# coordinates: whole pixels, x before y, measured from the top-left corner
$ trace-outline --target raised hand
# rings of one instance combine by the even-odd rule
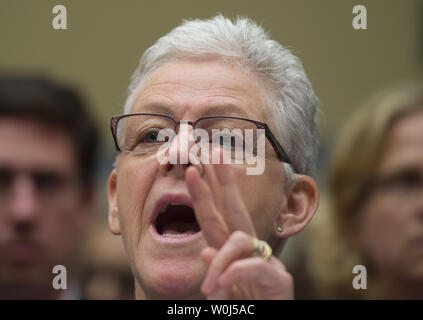
[[[186,179],[189,191],[193,200],[193,205],[197,219],[208,245],[201,253],[202,259],[209,268],[201,288],[203,294],[209,299],[293,299],[293,279],[281,261],[272,255],[268,261],[260,256],[254,256],[254,240],[257,236],[255,228],[234,179],[234,174],[230,165],[220,164],[204,164],[205,177],[201,177],[199,171],[193,167],[186,169]]]

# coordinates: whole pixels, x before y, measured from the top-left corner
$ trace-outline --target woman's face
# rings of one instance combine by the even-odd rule
[[[416,280],[423,284],[423,129],[423,112],[418,112],[400,119],[393,125],[388,134],[382,159],[376,173],[379,181],[364,207],[359,233],[359,242],[365,253],[376,269],[376,273],[383,277],[396,281],[416,284]]]
[[[110,217],[118,216],[118,224],[111,222],[111,229],[116,233],[122,234],[132,269],[136,279],[136,298],[200,298],[199,288],[204,277],[206,269],[200,257],[200,252],[207,244],[200,232],[188,237],[181,237],[163,234],[158,236],[154,218],[157,208],[164,203],[181,203],[189,205],[191,201],[184,175],[186,166],[180,165],[166,166],[160,165],[155,155],[147,157],[121,152],[117,161],[117,170],[112,171],[109,182]],[[153,73],[138,93],[130,113],[150,112],[157,113],[169,113],[177,120],[194,121],[203,115],[223,115],[243,117],[267,122],[261,89],[249,74],[233,65],[217,59],[182,59],[165,64]],[[246,175],[245,166],[233,166],[234,174],[242,196],[254,223],[259,238],[269,240],[280,213],[286,202],[283,167],[274,153],[266,153],[265,171],[260,175]],[[173,222],[175,227],[180,221],[168,221],[168,229]],[[270,146],[266,141],[266,149]],[[214,181],[208,181],[212,186]]]

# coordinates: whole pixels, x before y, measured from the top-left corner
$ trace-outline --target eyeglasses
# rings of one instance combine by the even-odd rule
[[[178,126],[182,124],[186,124],[191,125],[194,129],[201,129],[208,133],[211,142],[218,141],[223,146],[229,143],[232,148],[236,143],[236,139],[240,135],[233,134],[240,131],[251,130],[254,140],[253,144],[256,144],[256,137],[258,137],[259,129],[263,130],[267,138],[275,151],[279,160],[289,164],[295,169],[284,150],[271,131],[266,123],[250,119],[230,116],[212,116],[202,117],[193,122],[187,121],[177,121],[170,116],[161,114],[147,113],[128,114],[118,115],[111,118],[111,129],[116,149],[119,153],[122,151],[132,153],[146,154],[156,152],[165,141],[157,140],[160,130],[169,130],[175,132]],[[217,133],[221,134],[223,132],[231,132],[231,138],[227,139],[222,135],[217,140],[213,139]],[[245,147],[246,135],[242,135],[241,139]],[[255,149],[256,145],[252,147]]]

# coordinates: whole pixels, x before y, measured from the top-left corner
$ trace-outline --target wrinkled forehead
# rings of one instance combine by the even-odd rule
[[[128,100],[130,113],[143,112],[153,112],[169,114],[177,118],[186,115],[197,117],[209,115],[230,115],[246,117],[264,121],[267,117],[267,109],[264,88],[254,74],[236,64],[215,58],[190,59],[180,59],[164,64],[152,73],[147,79],[143,81]]]

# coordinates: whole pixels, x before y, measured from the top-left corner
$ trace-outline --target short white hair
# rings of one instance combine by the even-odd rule
[[[309,174],[313,172],[317,152],[318,140],[318,118],[319,102],[305,73],[300,60],[287,49],[275,41],[270,39],[267,33],[251,19],[245,18],[238,18],[233,22],[220,14],[210,20],[186,20],[180,25],[161,38],[142,55],[138,66],[131,78],[124,109],[124,113],[129,113],[137,94],[145,81],[153,72],[166,63],[177,59],[210,55],[222,57],[224,59],[234,61],[247,68],[265,82],[264,88],[270,121],[269,125],[276,130],[275,134],[298,173]],[[294,177],[291,166],[284,164],[289,181]]]

